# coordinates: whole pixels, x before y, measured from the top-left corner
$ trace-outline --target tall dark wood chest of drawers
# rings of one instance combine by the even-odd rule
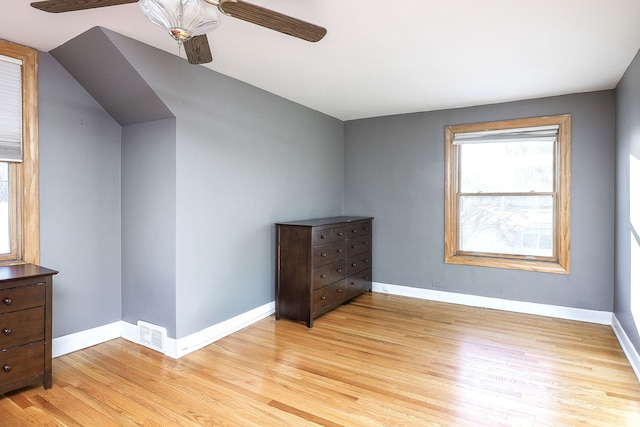
[[[46,390],[52,387],[52,276],[58,272],[31,264],[20,265],[0,267],[0,395],[26,386],[42,384]]]
[[[276,319],[282,317],[305,322],[308,327],[312,327],[314,319],[366,291],[371,290],[372,276],[372,217],[337,216],[276,224]]]

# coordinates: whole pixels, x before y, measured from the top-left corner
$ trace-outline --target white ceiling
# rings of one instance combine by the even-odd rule
[[[215,59],[209,68],[342,120],[451,108],[614,88],[640,47],[640,0],[334,0],[249,0],[254,3],[327,28],[328,34],[319,43],[310,43],[225,16],[222,25],[208,36]],[[48,51],[92,27],[99,25],[178,55],[178,46],[166,33],[146,20],[135,4],[58,14],[45,13],[29,7],[30,0],[3,0],[0,15],[0,38]]]

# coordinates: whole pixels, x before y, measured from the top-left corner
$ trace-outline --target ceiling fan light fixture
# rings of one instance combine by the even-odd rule
[[[220,22],[217,8],[206,3],[202,0],[139,0],[138,3],[144,15],[153,23],[168,31],[171,36],[177,41],[182,42],[186,41],[196,35],[202,35],[214,30],[219,26]]]

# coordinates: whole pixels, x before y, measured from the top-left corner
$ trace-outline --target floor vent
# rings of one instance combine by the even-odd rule
[[[143,345],[163,353],[165,352],[165,342],[167,334],[165,328],[142,321],[137,321],[138,333],[138,342]]]

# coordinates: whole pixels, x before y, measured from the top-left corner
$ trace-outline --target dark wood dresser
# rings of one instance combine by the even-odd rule
[[[0,267],[0,395],[26,386],[42,384],[46,390],[52,387],[52,276],[59,272],[31,264],[4,266]]]
[[[308,327],[312,328],[314,319],[366,291],[371,290],[372,276],[372,217],[340,216],[282,223],[276,223],[276,320],[282,317],[305,322]]]

